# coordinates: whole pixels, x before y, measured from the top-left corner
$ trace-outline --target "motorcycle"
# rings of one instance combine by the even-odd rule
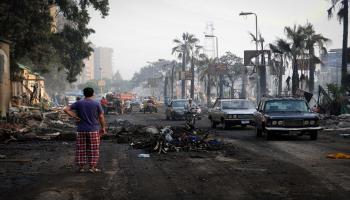
[[[195,124],[197,120],[201,120],[201,114],[200,116],[201,110],[197,105],[195,108],[191,108],[188,112],[187,110],[185,117],[186,117],[186,127],[190,129],[194,129],[195,128]]]

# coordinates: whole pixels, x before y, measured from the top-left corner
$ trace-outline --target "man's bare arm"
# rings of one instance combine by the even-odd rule
[[[71,117],[75,118],[76,120],[80,121],[80,119],[74,111],[73,113],[73,110],[69,107],[71,106],[66,106],[63,110],[65,113]]]
[[[101,128],[104,134],[105,132],[106,134],[106,127],[105,118],[103,113],[102,112],[99,116],[99,122],[101,126]]]

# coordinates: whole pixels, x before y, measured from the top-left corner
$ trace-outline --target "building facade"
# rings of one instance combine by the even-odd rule
[[[111,79],[113,75],[113,65],[112,60],[113,54],[113,50],[112,48],[102,47],[98,47],[94,48],[94,79],[98,80],[106,78],[109,79]],[[101,76],[102,74],[102,78]]]

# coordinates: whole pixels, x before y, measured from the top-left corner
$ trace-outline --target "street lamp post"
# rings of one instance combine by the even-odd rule
[[[259,72],[260,72],[258,64],[259,64],[258,51],[258,23],[257,14],[252,12],[242,12],[238,15],[242,16],[253,15],[255,15],[255,25],[256,31],[255,35],[256,51],[255,63],[257,71],[257,102],[259,102],[260,98],[260,79]]]
[[[215,37],[216,39],[216,53],[217,63],[219,63],[219,58],[218,54],[219,56],[218,49],[218,37],[213,35],[206,35],[204,36],[209,38],[210,36],[211,38]],[[220,91],[219,98],[223,98],[223,75],[221,72],[220,77]]]

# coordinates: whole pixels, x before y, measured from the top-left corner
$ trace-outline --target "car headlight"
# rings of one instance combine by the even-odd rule
[[[276,121],[272,121],[272,125],[274,125],[274,126],[278,124],[278,122]]]
[[[304,123],[304,125],[307,125],[311,124],[311,121],[305,120]]]
[[[281,126],[285,125],[284,124],[284,121],[278,121],[278,125]]]
[[[310,123],[310,125],[315,125],[316,123],[316,121],[315,120],[311,120]]]

